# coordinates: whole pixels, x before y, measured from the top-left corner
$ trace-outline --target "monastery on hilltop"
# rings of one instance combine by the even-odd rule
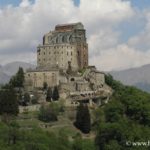
[[[66,24],[56,25],[55,30],[48,33],[44,35],[43,40],[43,44],[37,47],[37,65],[36,69],[32,70],[27,70],[25,77],[25,86],[27,91],[32,93],[35,90],[41,91],[45,82],[48,87],[54,88],[52,87],[58,86],[60,97],[66,100],[66,105],[71,106],[75,106],[79,104],[79,102],[84,102],[94,106],[95,105],[100,105],[103,101],[107,102],[108,99],[111,94],[111,88],[105,84],[105,74],[99,71],[93,66],[88,66],[88,45],[86,39],[86,31],[84,28],[83,24],[79,22],[80,23]],[[42,95],[43,99],[44,101],[44,95]]]

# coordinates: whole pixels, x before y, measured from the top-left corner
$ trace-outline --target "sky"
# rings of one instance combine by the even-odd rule
[[[82,22],[86,30],[88,46],[89,46],[89,65],[95,65],[98,69],[103,71],[120,70],[141,66],[146,64],[150,64],[150,0],[93,0],[95,1],[87,0],[18,0],[0,0],[0,64],[2,65],[14,61],[23,61],[31,63],[36,62],[36,47],[40,44],[42,44],[42,38],[44,34],[54,29],[55,25],[63,23]]]

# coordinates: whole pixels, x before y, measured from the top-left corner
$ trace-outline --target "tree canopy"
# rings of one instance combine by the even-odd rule
[[[111,75],[106,75],[105,79],[106,79],[107,84],[113,88],[114,92],[108,103],[103,108],[99,108],[102,112],[103,116],[98,116],[103,118],[105,119],[97,119],[97,123],[94,123],[98,126],[96,128],[97,133],[96,142],[100,150],[111,150],[116,149],[116,150],[132,148],[130,149],[134,150],[141,149],[146,150],[149,148],[147,147],[136,147],[138,146],[132,147],[134,146],[130,147],[125,143],[128,141],[134,142],[147,141],[148,138],[150,138],[150,129],[149,131],[150,125],[150,94],[142,91],[134,87],[124,85],[119,82],[114,80]]]
[[[9,83],[11,86],[20,88],[24,86],[24,71],[22,67],[19,67],[18,72],[11,78]]]
[[[17,115],[19,111],[18,101],[16,93],[14,90],[15,89],[9,88],[11,89],[4,89],[0,90],[0,114],[6,114],[13,115]]]

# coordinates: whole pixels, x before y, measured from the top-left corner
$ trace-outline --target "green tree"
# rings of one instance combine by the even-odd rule
[[[91,120],[89,110],[87,105],[83,105],[82,102],[77,108],[76,120],[75,125],[75,126],[79,129],[84,133],[89,133],[91,129]]]
[[[55,111],[51,108],[48,106],[41,106],[40,111],[38,116],[39,120],[46,122],[55,121],[57,121],[57,115]]]
[[[53,90],[49,87],[46,94],[46,101],[50,102],[52,98],[53,94],[52,91]]]
[[[113,100],[106,105],[108,106],[104,108],[105,116],[107,122],[115,122],[122,118],[124,114],[124,108],[123,104],[119,101],[115,100]]]
[[[13,76],[10,80],[9,84],[14,87],[19,87],[20,88],[24,86],[24,71],[22,67],[19,67],[18,72],[17,71],[16,75]]]
[[[56,85],[53,90],[52,100],[53,99],[55,101],[59,99],[59,94],[58,87]]]
[[[83,143],[82,138],[80,134],[77,134],[75,137],[75,138],[73,142],[73,147],[72,145],[73,150],[83,150]]]
[[[8,126],[9,126],[8,139],[8,144],[16,144],[16,143],[19,138],[19,129],[18,131],[19,127],[19,126],[17,122],[15,121],[11,121],[13,122],[10,122]]]
[[[29,93],[25,93],[24,96],[24,101],[26,104],[30,102],[30,97]]]
[[[4,89],[0,91],[0,114],[16,115],[19,113],[18,98],[17,100],[16,92],[11,88],[9,89]]]
[[[134,87],[126,86],[117,81],[113,80],[112,76],[106,74],[105,79],[108,85],[112,87],[113,91],[113,95],[110,97],[110,101],[104,106],[97,109],[101,109],[103,116],[98,116],[101,118],[96,120],[100,120],[100,122],[95,122],[99,125],[96,125],[97,136],[96,137],[96,144],[100,150],[110,150],[117,149],[115,150],[126,149],[139,150],[142,148],[140,147],[127,147],[126,142],[127,141],[144,141],[148,138],[150,137],[150,132],[148,131],[150,124],[150,94],[142,91]],[[147,150],[149,148],[145,147],[142,147],[143,150]],[[104,116],[104,119],[100,119],[103,118]]]

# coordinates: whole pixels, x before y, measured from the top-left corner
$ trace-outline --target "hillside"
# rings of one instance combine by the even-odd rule
[[[148,64],[143,66],[135,68],[134,68],[118,71],[113,71],[109,73],[114,77],[114,79],[121,81],[123,84],[128,85],[132,85],[137,87],[145,91],[146,91],[150,92],[150,64]]]
[[[148,150],[149,148],[147,144],[147,139],[149,139],[150,137],[150,129],[149,131],[150,125],[150,94],[142,91],[134,87],[126,86],[125,86],[119,82],[114,80],[111,76],[106,76],[106,80],[107,84],[111,86],[114,90],[114,92],[109,102],[105,106],[100,108],[98,113],[97,116],[97,120],[99,120],[95,123],[97,126],[97,130],[96,128],[97,133],[96,142],[99,147],[100,150],[127,150],[125,149],[134,150]]]
[[[106,75],[105,77],[107,85],[108,85],[114,90],[113,95],[109,99],[108,103],[104,104],[94,109],[89,107],[90,111],[91,121],[91,132],[87,134],[82,133],[81,131],[74,126],[74,122],[77,118],[79,112],[72,108],[67,108],[64,104],[63,100],[59,99],[56,103],[55,101],[48,103],[47,107],[42,106],[39,111],[35,111],[31,112],[26,109],[26,113],[21,113],[11,120],[11,115],[9,111],[16,112],[16,109],[12,109],[16,104],[13,102],[18,100],[15,97],[15,89],[12,93],[12,87],[9,89],[9,86],[3,88],[8,88],[7,90],[0,90],[0,112],[2,120],[0,123],[0,145],[1,149],[6,150],[14,149],[17,150],[48,150],[52,148],[52,150],[119,150],[123,150],[127,149],[138,150],[137,148],[144,150],[148,150],[150,148],[147,146],[140,146],[135,144],[140,143],[146,143],[150,136],[150,94],[142,91],[134,87],[126,86],[117,81],[113,80],[112,76]],[[8,123],[6,117],[6,112],[7,112],[10,118]],[[80,124],[84,126],[83,127],[87,128],[87,124]],[[49,116],[54,116],[55,114],[56,120]],[[82,116],[84,111],[81,110]],[[77,109],[81,108],[81,104]],[[49,120],[45,120],[48,116]],[[86,114],[82,117],[86,117]]]

